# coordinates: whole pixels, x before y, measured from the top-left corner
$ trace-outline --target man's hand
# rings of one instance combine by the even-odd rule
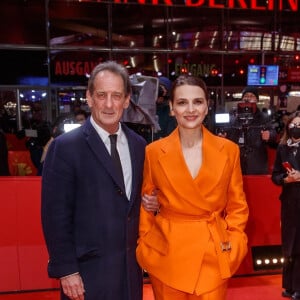
[[[76,273],[77,274],[74,274],[63,277],[60,279],[62,288],[65,295],[67,295],[70,299],[77,300],[84,300],[84,287],[80,274]]]
[[[157,213],[159,210],[160,205],[157,199],[157,191],[155,190],[150,194],[152,195],[144,194],[142,197],[142,204],[146,211],[151,212]]]

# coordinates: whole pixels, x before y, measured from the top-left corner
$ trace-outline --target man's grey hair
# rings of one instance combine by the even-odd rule
[[[96,77],[99,72],[107,70],[117,75],[121,76],[122,80],[123,80],[125,96],[127,96],[131,94],[131,85],[129,75],[126,68],[122,65],[114,61],[106,61],[95,66],[90,75],[88,82],[88,90],[92,96],[94,89],[94,82]]]

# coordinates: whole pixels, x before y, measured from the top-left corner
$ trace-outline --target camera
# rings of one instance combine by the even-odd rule
[[[251,120],[254,118],[254,114],[256,110],[256,103],[248,102],[239,102],[237,106],[237,116],[239,120],[242,120],[248,122],[246,121]]]

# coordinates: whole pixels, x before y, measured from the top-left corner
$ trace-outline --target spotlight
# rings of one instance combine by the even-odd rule
[[[273,264],[277,264],[278,263],[278,259],[277,258],[273,258],[272,261]]]
[[[251,248],[253,263],[253,267],[255,271],[268,270],[272,270],[281,269],[283,265],[284,260],[282,256],[282,252],[281,245],[272,245],[268,246],[256,246]]]
[[[265,259],[264,261],[266,265],[270,264],[270,260],[269,259]]]

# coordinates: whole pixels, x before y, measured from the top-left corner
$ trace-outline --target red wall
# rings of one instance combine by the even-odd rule
[[[256,246],[279,245],[281,244],[280,229],[280,204],[279,195],[282,188],[274,185],[271,180],[269,175],[259,175],[251,176],[244,176],[244,188],[249,208],[249,219],[247,224],[246,231],[248,236],[249,248],[248,254],[238,270],[237,274],[254,274],[251,251],[251,247]]]
[[[40,219],[40,198],[41,184],[40,177],[0,177],[0,191],[1,195],[0,210],[0,292],[52,288],[58,287],[58,281],[48,279],[46,270],[48,257],[43,238]]]
[[[47,262],[48,258],[41,229],[40,214],[40,201],[41,181],[41,177],[19,176],[15,177],[0,177],[0,191],[1,195],[0,210],[0,292],[11,291],[34,290],[56,288],[59,286],[57,280],[52,280],[47,277]],[[251,246],[269,245],[280,244],[280,203],[278,199],[280,188],[272,184],[269,176],[244,176],[244,185],[250,210],[250,217],[247,227],[247,231],[249,239],[249,251],[247,256],[240,268],[237,274],[251,274],[255,273],[252,265],[251,250]]]

